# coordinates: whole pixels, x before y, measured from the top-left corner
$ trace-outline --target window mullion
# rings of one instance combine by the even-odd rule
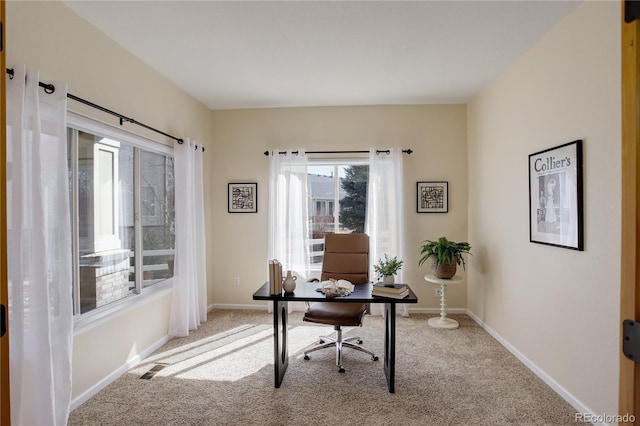
[[[144,260],[143,251],[143,233],[141,217],[142,207],[142,153],[140,148],[135,148],[134,151],[134,239],[135,279],[135,293],[141,294],[143,278],[143,264]]]
[[[79,161],[78,146],[78,130],[74,129],[69,129],[71,137],[69,150],[71,165],[71,216],[72,248],[73,258],[72,266],[73,298],[74,304],[73,311],[75,316],[79,317],[81,313],[80,280],[79,251],[79,192],[78,165]]]
[[[340,231],[339,222],[340,218],[339,216],[340,208],[339,193],[340,189],[339,168],[341,166],[335,165],[333,175],[334,173],[334,209],[333,213],[334,221],[334,232],[337,233]]]

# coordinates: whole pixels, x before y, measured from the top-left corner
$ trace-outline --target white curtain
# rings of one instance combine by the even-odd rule
[[[7,79],[7,163],[9,316],[11,415],[13,425],[66,425],[69,416],[71,395],[71,365],[73,332],[72,261],[66,134],[66,85],[56,81],[54,94],[46,94],[39,86],[39,72],[15,66],[13,78]]]
[[[392,257],[397,256],[399,260],[404,260],[403,251],[404,244],[403,181],[403,154],[401,148],[392,148],[388,154],[385,152],[377,153],[374,147],[370,150],[369,167],[369,182],[368,186],[366,231],[370,237],[370,258],[371,264],[370,277],[374,279],[373,265],[386,254]],[[382,314],[384,307],[380,304],[371,304],[372,314]],[[408,310],[406,304],[397,304],[397,310],[404,316],[408,316]],[[396,283],[405,283],[403,267],[396,276]]]
[[[279,150],[272,151],[270,158],[268,249],[268,259],[277,259],[283,266],[283,271],[291,270],[297,273],[299,280],[305,280],[309,270],[309,237],[308,218],[307,157],[303,149],[290,150],[283,154],[279,154]],[[289,310],[304,310],[304,304],[301,302],[289,303]],[[265,276],[268,276],[267,262],[265,261]]]
[[[175,143],[174,154],[175,194],[175,223],[176,249],[174,265],[173,290],[173,296],[169,327],[169,337],[183,337],[188,336],[189,331],[197,329],[199,325],[207,320],[207,292],[205,238],[203,195],[203,150],[194,142],[187,139],[181,144]]]

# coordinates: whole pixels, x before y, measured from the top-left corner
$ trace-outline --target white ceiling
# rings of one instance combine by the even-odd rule
[[[286,1],[65,1],[70,8],[191,95],[212,109],[316,106],[466,103],[580,4],[574,1],[477,1]]]

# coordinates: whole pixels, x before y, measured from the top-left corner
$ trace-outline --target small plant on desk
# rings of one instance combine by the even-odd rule
[[[384,259],[379,259],[377,263],[374,266],[374,271],[376,272],[378,279],[382,279],[385,284],[393,284],[394,280],[393,278],[396,273],[400,270],[404,262],[398,259],[396,255],[391,259],[388,254],[384,253]]]

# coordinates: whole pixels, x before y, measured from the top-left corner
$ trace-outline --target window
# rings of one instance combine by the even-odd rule
[[[308,194],[310,200],[309,217],[309,228],[311,233],[310,262],[311,271],[317,271],[321,270],[324,244],[324,236],[328,233],[341,233],[364,232],[365,228],[367,207],[367,194],[369,167],[365,159],[352,159],[339,161],[333,160],[312,160],[307,168],[308,172],[307,178]]]
[[[141,151],[142,161],[143,208],[142,223],[143,242],[142,243],[144,264],[143,285],[148,286],[173,276],[173,265],[175,241],[174,227],[175,219],[173,158],[165,155],[145,151]]]
[[[69,188],[71,201],[74,260],[74,314],[81,315],[141,293],[146,289],[173,276],[174,242],[174,189],[173,158],[169,148],[70,113],[68,128],[68,142]]]

